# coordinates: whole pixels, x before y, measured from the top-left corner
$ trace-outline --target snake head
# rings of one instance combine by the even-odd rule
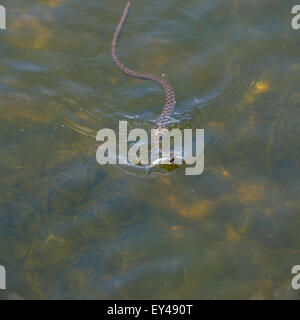
[[[160,166],[160,163],[156,163],[156,164],[146,167],[146,175],[149,176],[154,168]],[[174,166],[175,165],[177,168],[177,165],[174,164],[175,159],[175,156],[173,151],[171,151],[170,156],[170,163],[169,165],[167,164],[166,166],[170,166],[170,164],[173,168]]]

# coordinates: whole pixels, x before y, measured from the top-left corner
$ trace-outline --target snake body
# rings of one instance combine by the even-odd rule
[[[158,129],[165,128],[167,123],[170,116],[173,112],[176,103],[175,98],[175,93],[172,87],[166,80],[152,75],[147,73],[140,73],[132,70],[127,67],[122,63],[118,57],[117,52],[117,45],[125,23],[128,16],[131,5],[131,2],[129,1],[126,6],[123,13],[120,21],[117,27],[112,40],[112,49],[111,51],[113,60],[119,69],[121,71],[127,75],[133,77],[144,80],[150,80],[159,83],[164,90],[165,94],[165,102],[164,107],[160,115],[157,119],[155,124],[155,128]]]

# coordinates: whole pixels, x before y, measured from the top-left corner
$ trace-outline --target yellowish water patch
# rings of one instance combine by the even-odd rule
[[[41,24],[37,18],[31,15],[27,14],[23,14],[13,21],[9,27],[13,31],[13,35],[8,38],[10,42],[19,47],[27,49],[42,49],[46,47],[50,38],[52,35],[52,31],[45,27],[41,25]]]
[[[83,135],[91,137],[95,139],[97,132],[97,131],[90,128],[70,119],[66,119],[65,121],[67,126],[73,130]],[[86,121],[88,121],[89,120],[88,116],[87,116],[82,113],[76,113],[76,115]]]
[[[239,186],[237,189],[237,196],[240,202],[243,203],[249,203],[258,201],[262,198],[264,193],[265,193],[265,189],[264,186],[260,185],[252,185],[243,183],[239,185]]]
[[[6,120],[7,122],[11,122],[16,123],[16,121],[21,120],[27,119],[32,121],[37,122],[43,123],[50,122],[52,118],[53,118],[51,114],[46,111],[44,112],[46,113],[41,113],[38,109],[32,106],[27,103],[24,104],[24,102],[19,104],[15,103],[13,104],[9,102],[6,102],[2,107],[2,118]]]
[[[44,243],[45,243],[46,246],[50,240],[51,241],[65,242],[66,240],[60,237],[55,236],[52,234],[50,234],[46,239]]]
[[[59,148],[51,158],[51,161],[47,161],[44,168],[45,172],[49,174],[53,169],[62,167],[68,163],[71,159],[74,159],[83,154],[88,157],[93,155],[94,153],[94,149],[93,147],[88,145],[86,139],[80,139],[78,142],[70,143],[67,147],[63,148]]]
[[[213,170],[217,173],[215,174],[221,175],[229,179],[231,176],[230,172],[222,165],[221,165],[217,167]]]
[[[168,62],[170,57],[168,56],[170,55],[159,55],[155,57],[152,62],[153,62],[153,66],[154,64],[158,69],[163,66]]]
[[[217,127],[215,128],[223,129],[224,127],[224,122],[211,122],[210,121],[209,126]]]
[[[239,233],[235,230],[233,228],[231,225],[227,225],[226,228],[227,229],[226,236],[227,240],[234,240],[234,241],[239,239],[240,237]]]
[[[222,172],[222,176],[223,175],[228,178],[230,175],[228,171],[227,170],[223,170]]]
[[[88,115],[86,113],[82,112],[74,112],[77,117],[83,120],[88,122],[90,119]]]
[[[273,288],[274,286],[272,282],[270,280],[266,279],[264,280],[258,281],[253,284],[253,289],[257,292],[253,293],[250,297],[250,300],[263,300],[267,299],[264,297],[267,296]]]
[[[119,82],[119,79],[116,77],[111,77],[110,76],[109,81],[111,84],[115,84]]]
[[[244,103],[240,104],[240,109],[243,108],[244,104],[249,104],[254,102],[257,96],[261,94],[270,90],[270,84],[268,80],[259,80],[261,81],[253,82],[250,90],[246,92],[243,99]]]
[[[186,199],[186,200],[174,193],[172,193],[172,183],[170,177],[165,177],[159,180],[162,185],[162,189],[168,190],[165,197],[167,206],[172,208],[176,213],[184,217],[193,220],[197,220],[195,221],[201,220],[212,212],[215,206],[227,201],[234,200],[234,194],[226,194],[216,198],[212,200],[195,200],[197,201]],[[181,229],[180,226],[174,226],[172,231],[176,232]],[[225,170],[224,170],[223,174],[229,178],[229,173]],[[191,191],[194,192],[194,190]]]
[[[247,215],[245,221],[240,227],[236,228],[229,224],[226,227],[226,239],[230,241],[236,241],[240,239],[243,234],[245,234],[248,226],[249,218]]]
[[[160,181],[160,182],[168,187],[171,187],[171,182],[169,177],[163,177]]]
[[[273,211],[273,209],[272,208],[268,208],[264,210],[264,212],[267,216],[271,216],[271,215]]]
[[[196,220],[200,220],[207,216],[208,214],[211,210],[213,206],[213,202],[211,201],[205,200],[195,202],[197,203],[189,204],[184,202],[186,201],[181,200],[177,197],[174,195],[169,195],[167,198],[172,208],[180,215],[190,219]]]
[[[247,92],[244,97],[244,101],[247,105],[248,104],[252,103],[255,99],[255,94],[254,96],[253,91],[249,92]],[[242,106],[241,104],[239,109],[242,109],[243,105]]]
[[[268,81],[259,81],[255,83],[256,92],[259,93],[265,92],[269,90],[270,86]]]
[[[181,239],[184,238],[185,234],[185,230],[182,226],[178,225],[174,225],[170,227],[170,231],[173,237],[173,238],[177,239]]]
[[[40,3],[49,7],[56,7],[60,6],[65,3],[69,1],[70,0],[39,0]]]
[[[253,123],[255,120],[255,116],[254,115],[250,115],[249,118],[250,123]]]

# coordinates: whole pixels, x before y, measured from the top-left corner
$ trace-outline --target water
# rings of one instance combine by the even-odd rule
[[[169,171],[159,167],[149,178],[139,169],[116,166],[98,166],[95,157],[97,146],[94,135],[101,128],[117,128],[119,120],[128,120],[130,128],[138,127],[150,129],[161,111],[164,99],[162,90],[155,83],[128,78],[115,67],[110,56],[111,39],[127,1],[34,0],[21,1],[1,1],[7,11],[7,30],[1,30],[0,92],[1,96],[0,141],[0,263],[7,269],[7,290],[0,293],[2,299],[26,298],[43,299],[152,299],[299,299],[299,292],[291,288],[291,267],[300,263],[299,214],[299,130],[300,32],[291,29],[291,8],[295,1],[279,0],[196,0],[134,1],[119,46],[120,59],[134,70],[165,76],[176,90],[177,105],[170,126],[184,128],[205,128],[205,170],[201,176],[186,176],[182,167]]]

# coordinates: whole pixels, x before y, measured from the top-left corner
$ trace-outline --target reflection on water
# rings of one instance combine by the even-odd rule
[[[162,168],[149,177],[134,168],[114,166],[99,166],[96,161],[96,132],[102,128],[117,128],[119,120],[128,120],[129,129],[138,127],[150,130],[163,105],[163,91],[154,83],[127,78],[115,67],[110,56],[110,46],[112,35],[125,5],[124,1],[29,0],[25,2],[2,0],[9,14],[8,29],[1,32],[0,50],[1,54],[0,77],[1,111],[0,262],[7,270],[7,291],[0,293],[3,299],[39,298],[200,299],[272,299],[299,298],[299,293],[290,287],[292,265],[300,264],[299,215],[299,112],[300,97],[299,90],[300,70],[298,33],[290,28],[290,12],[292,1],[278,0],[269,8],[269,1],[210,0],[135,1],[121,39],[119,51],[122,59],[131,69],[165,76],[176,89],[177,104],[171,126],[183,128],[205,128],[205,170],[201,176],[185,176],[182,166],[170,172]]]

